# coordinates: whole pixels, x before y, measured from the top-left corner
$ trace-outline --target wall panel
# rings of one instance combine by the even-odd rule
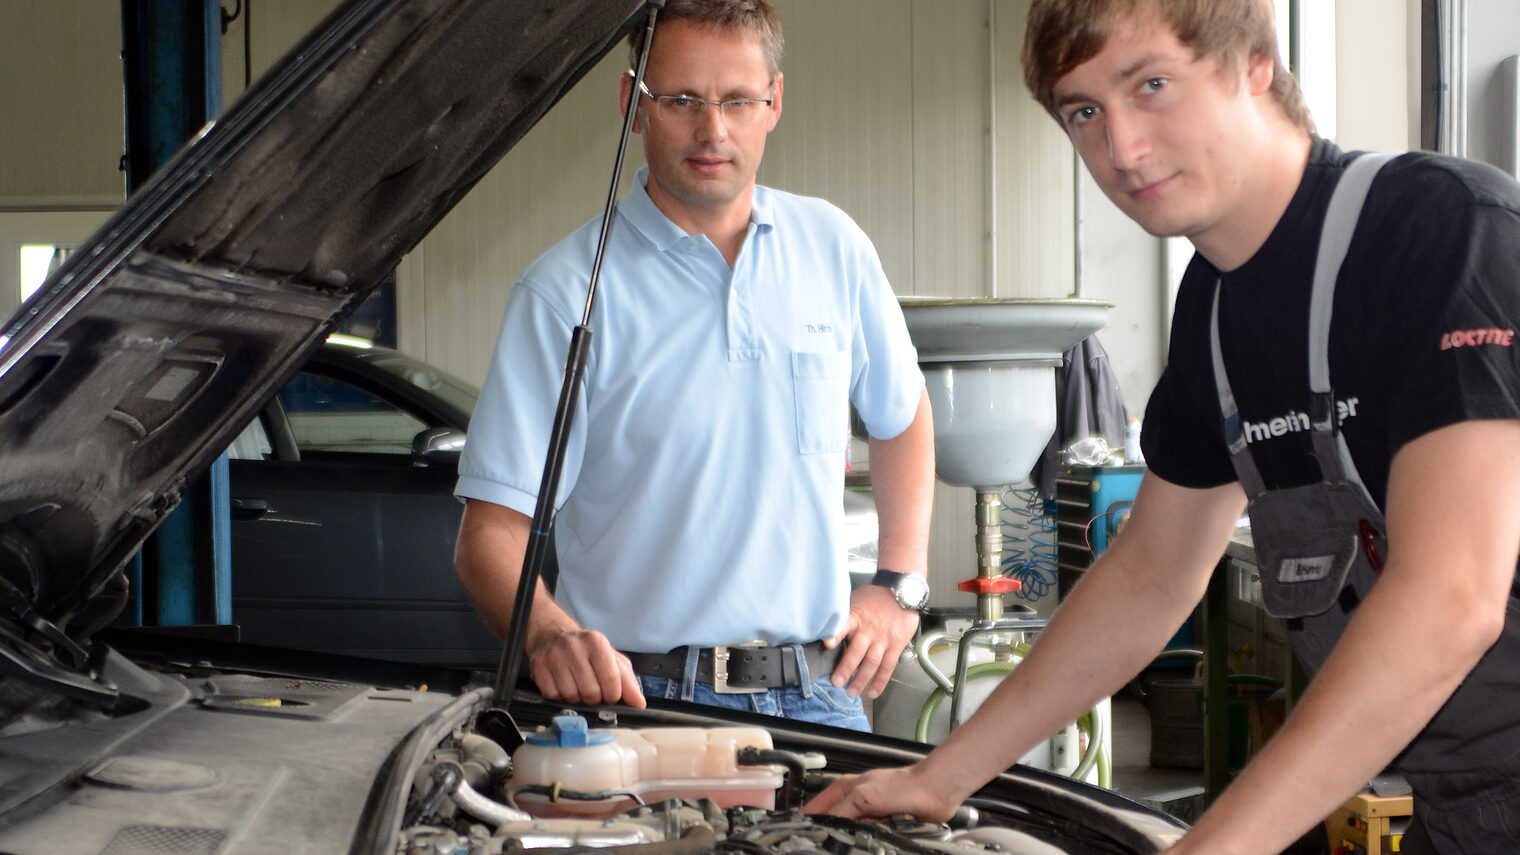
[[[1072,149],[1063,132],[1030,96],[1023,84],[1019,57],[1028,0],[999,0],[997,18],[998,29],[995,56],[997,137],[994,141],[998,219],[996,241],[997,250],[996,295],[1003,297],[1059,297],[1071,294],[1075,288],[1074,163]]]
[[[899,293],[941,296],[984,296],[991,293],[988,271],[993,185],[988,179],[990,115],[989,76],[993,64],[989,53],[988,4],[985,0],[920,1],[912,4],[911,87],[911,131],[913,143],[911,167],[912,208],[905,212],[911,216],[914,263],[911,290],[899,289]]]
[[[888,276],[899,293],[912,293],[914,243],[912,227],[913,182],[910,168],[915,142],[912,131],[911,3],[907,0],[831,0],[825,3],[792,0],[778,3],[785,23],[787,47],[782,66],[787,81],[783,116],[767,147],[767,155],[760,172],[760,181],[788,191],[826,198],[850,214],[872,238]]]
[[[114,206],[125,196],[125,177],[119,166],[124,144],[124,124],[121,13],[119,3],[102,0],[0,0],[0,118],[0,210]]]

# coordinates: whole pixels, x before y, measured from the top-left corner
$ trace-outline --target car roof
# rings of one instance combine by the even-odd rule
[[[350,337],[330,336],[302,370],[385,390],[387,398],[404,402],[409,408],[425,416],[428,422],[466,431],[480,393],[478,388],[426,362],[391,348]]]

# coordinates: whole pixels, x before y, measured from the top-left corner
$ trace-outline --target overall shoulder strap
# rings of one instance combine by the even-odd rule
[[[1318,249],[1310,302],[1308,330],[1308,356],[1312,433],[1311,440],[1316,458],[1326,479],[1357,484],[1369,503],[1373,503],[1339,429],[1337,408],[1330,382],[1328,347],[1335,286],[1372,182],[1383,167],[1399,155],[1392,153],[1359,155],[1343,172],[1329,203]]]
[[[1311,391],[1319,393],[1330,391],[1327,351],[1334,290],[1338,275],[1357,225],[1366,196],[1374,179],[1383,166],[1399,155],[1394,153],[1379,153],[1359,156],[1346,168],[1335,188],[1328,206],[1318,248],[1312,289],[1308,331],[1309,353],[1309,379]]]
[[[1375,154],[1358,156],[1343,173],[1332,194],[1320,238],[1312,286],[1308,324],[1308,365],[1311,407],[1312,445],[1327,480],[1348,480],[1361,485],[1361,480],[1338,429],[1336,408],[1329,382],[1328,340],[1336,281],[1373,179],[1384,165],[1399,155],[1395,154]],[[1225,439],[1243,487],[1251,497],[1266,490],[1249,454],[1243,428],[1223,360],[1218,327],[1220,284],[1217,279],[1211,315],[1211,349],[1216,387],[1221,404]]]

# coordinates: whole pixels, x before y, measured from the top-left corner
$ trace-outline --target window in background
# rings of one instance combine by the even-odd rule
[[[1336,0],[1292,0],[1277,3],[1279,43],[1285,54],[1285,63],[1297,78],[1314,121],[1318,135],[1326,139],[1335,140],[1337,133]]]
[[[20,298],[24,302],[41,286],[49,274],[56,270],[73,251],[73,246],[42,244],[25,244],[20,247]]]

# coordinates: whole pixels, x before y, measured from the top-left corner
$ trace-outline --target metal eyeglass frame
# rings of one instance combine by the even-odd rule
[[[765,104],[768,109],[774,104],[774,97],[762,98],[707,99],[685,94],[657,94],[652,92],[642,80],[637,80],[637,87],[641,93],[655,103],[658,113],[662,119],[670,119],[663,107],[673,100],[679,99],[689,101],[698,105],[696,111],[688,115],[676,115],[675,120],[691,122],[700,120],[710,106],[716,106],[723,121],[728,122],[733,120],[727,112],[729,105]],[[740,113],[743,118],[756,117],[760,114]],[[634,70],[630,69],[624,73],[632,78]],[[769,85],[774,86],[774,81]]]

